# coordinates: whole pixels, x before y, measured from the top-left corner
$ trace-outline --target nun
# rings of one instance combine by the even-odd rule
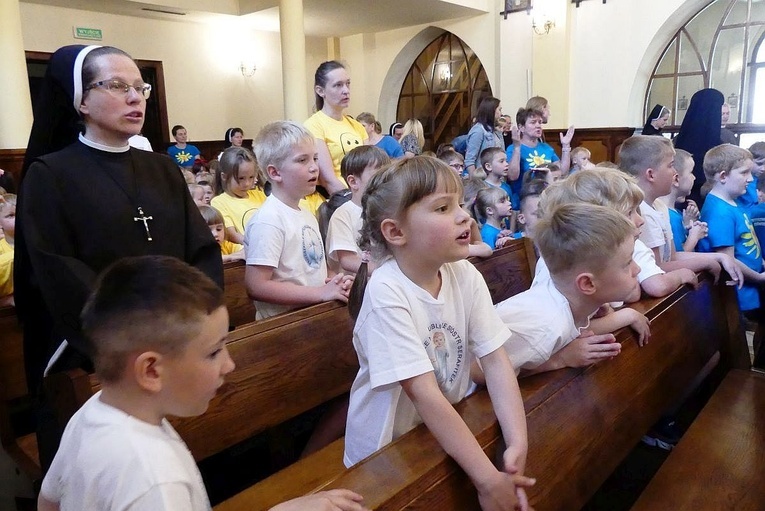
[[[662,130],[668,122],[671,111],[663,105],[656,104],[650,113],[641,133],[643,135],[662,135]]]
[[[181,173],[167,156],[131,148],[127,141],[142,130],[147,99],[152,91],[130,56],[118,48],[74,45],[61,48],[52,55],[41,90],[23,166],[18,200],[14,279],[17,310],[24,327],[24,355],[29,386],[33,393],[38,390],[43,374],[77,368],[91,369],[91,353],[80,327],[80,312],[99,273],[121,257],[157,254],[174,256],[200,269],[223,287],[223,274],[220,250],[191,198]],[[51,454],[42,442],[41,458]]]

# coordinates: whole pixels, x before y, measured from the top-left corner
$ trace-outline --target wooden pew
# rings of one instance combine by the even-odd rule
[[[727,363],[736,360],[745,342],[741,335],[730,338],[726,302],[732,298],[732,289],[713,285],[707,279],[697,291],[683,287],[667,297],[641,303],[652,324],[652,339],[646,347],[639,348],[633,333],[626,328],[617,333],[617,339],[623,346],[621,354],[613,360],[583,369],[569,369],[532,376],[521,381],[529,433],[529,452],[527,474],[537,478],[537,485],[528,492],[531,502],[538,511],[580,509],[649,428],[710,362],[718,359]],[[349,488],[365,496],[365,505],[376,510],[422,509],[465,510],[479,509],[474,489],[464,473],[442,450],[424,426],[420,426],[352,468],[341,472],[332,471],[328,466],[341,460],[342,448],[336,443],[276,474],[217,506],[215,511],[257,510],[266,509],[286,499],[327,488]],[[501,445],[501,437],[487,392],[481,391],[460,403],[457,409],[489,456],[494,457]]]
[[[358,361],[352,345],[353,323],[345,306],[336,301],[308,307],[239,327],[229,334],[228,348],[237,367],[227,378],[205,414],[199,417],[170,419],[198,461],[296,416],[349,391],[358,369]],[[533,275],[534,252],[529,240],[521,239],[496,252],[491,258],[474,261],[495,293],[495,302],[529,288]],[[98,388],[98,380],[80,369],[48,377],[46,386],[53,398],[61,421],[65,422]],[[345,468],[339,462],[326,465],[336,472]]]
[[[765,501],[765,486],[762,479],[765,468],[765,375],[751,371],[735,370],[730,372],[651,481],[634,506],[631,511],[652,511],[658,509],[695,510],[711,510],[734,509],[738,511],[754,511],[763,509]]]
[[[256,310],[253,302],[247,295],[244,279],[245,267],[244,261],[233,261],[224,264],[224,280],[225,300],[229,315],[229,322],[231,326],[238,327],[255,321],[255,316]]]
[[[13,411],[17,406],[29,404],[22,401],[29,395],[26,379],[23,352],[23,334],[17,319],[15,308],[11,307],[0,308],[0,439],[3,448],[22,471],[33,480],[38,480],[41,476],[41,471],[35,433],[23,434],[16,431],[13,425]]]

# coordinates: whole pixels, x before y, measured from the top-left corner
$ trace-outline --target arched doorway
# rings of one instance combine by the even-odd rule
[[[396,117],[401,123],[414,117],[422,122],[426,138],[425,150],[435,150],[440,143],[449,142],[455,137],[468,131],[478,104],[483,97],[492,95],[491,87],[482,64],[471,48],[457,36],[449,32],[444,32],[434,39],[417,57],[406,75],[399,96]]]

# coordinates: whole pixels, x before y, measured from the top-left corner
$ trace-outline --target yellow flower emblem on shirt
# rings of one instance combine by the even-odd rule
[[[759,259],[760,257],[761,251],[757,237],[753,227],[748,217],[745,216],[745,222],[749,232],[742,234],[743,244],[744,248],[747,249],[746,255],[754,254],[754,258]]]
[[[530,168],[534,168],[547,166],[551,161],[546,158],[544,154],[539,154],[536,149],[527,156],[526,160]]]
[[[177,153],[176,158],[180,163],[185,163],[189,161],[192,157],[192,155],[191,154],[184,151],[181,151]]]

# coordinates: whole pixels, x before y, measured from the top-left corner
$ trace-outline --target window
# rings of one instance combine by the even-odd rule
[[[689,20],[672,38],[655,67],[645,96],[644,119],[656,103],[672,108],[671,125],[681,125],[691,97],[699,89],[711,87],[722,92],[731,108],[730,124],[741,123],[765,123],[765,50],[762,43],[765,36],[765,3],[761,0],[714,0]]]
[[[426,142],[424,150],[435,150],[440,143],[451,142],[455,137],[468,132],[474,114],[481,99],[493,94],[485,71],[480,61],[473,51],[463,41],[453,34],[446,32],[438,37],[421,52],[410,69],[404,81],[399,97],[396,119],[403,124],[409,119],[419,119],[423,126]]]

